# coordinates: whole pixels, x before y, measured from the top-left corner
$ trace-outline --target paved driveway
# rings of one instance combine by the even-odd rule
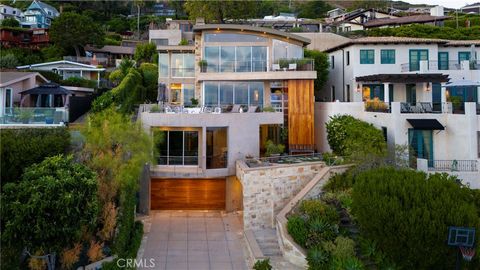
[[[152,211],[149,224],[146,225],[146,240],[140,253],[145,260],[155,259],[155,268],[143,268],[141,269],[196,270],[212,269],[229,270],[247,270],[242,227],[241,215],[235,214],[225,214],[218,211]]]

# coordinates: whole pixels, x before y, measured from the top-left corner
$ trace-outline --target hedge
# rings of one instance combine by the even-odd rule
[[[473,191],[458,184],[455,178],[444,174],[427,175],[421,172],[405,169],[401,170],[386,167],[375,169],[360,173],[356,177],[352,195],[353,201],[352,210],[363,236],[376,242],[381,250],[402,269],[453,269],[458,249],[450,247],[446,244],[449,226],[475,227],[479,231],[480,223],[478,207],[475,203]],[[479,266],[478,260],[472,266],[477,270]],[[477,244],[479,237],[477,233]]]
[[[67,153],[70,143],[70,134],[66,128],[62,127],[60,128],[45,128],[23,129],[4,129],[0,130],[1,137],[0,141],[1,151],[1,171],[2,185],[8,182],[15,182],[19,180],[24,168],[28,167],[33,164],[41,162],[44,158],[60,154]]]

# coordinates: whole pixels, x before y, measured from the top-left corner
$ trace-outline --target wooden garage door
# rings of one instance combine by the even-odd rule
[[[226,184],[225,179],[151,179],[151,210],[177,210],[181,209],[210,210],[221,210],[225,209],[225,192]]]

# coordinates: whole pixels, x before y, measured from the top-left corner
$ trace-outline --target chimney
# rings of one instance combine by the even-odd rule
[[[198,18],[196,18],[196,20],[195,24],[198,25],[205,25],[205,21],[204,18],[200,17]]]

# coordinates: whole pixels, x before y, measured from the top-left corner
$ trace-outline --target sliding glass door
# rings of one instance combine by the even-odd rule
[[[156,154],[157,165],[198,165],[198,131],[177,131],[155,130],[153,132]]]

